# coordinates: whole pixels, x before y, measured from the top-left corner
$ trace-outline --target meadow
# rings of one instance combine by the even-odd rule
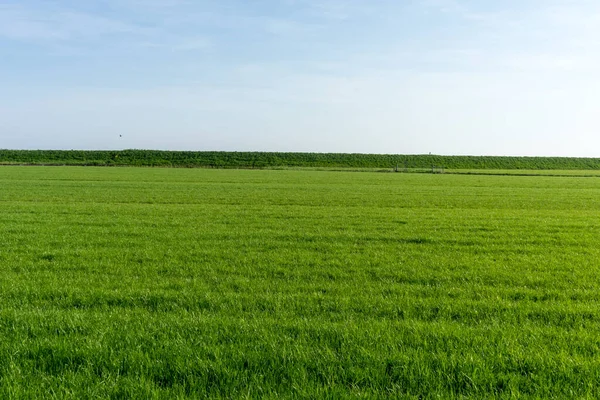
[[[1,167],[0,180],[0,398],[128,398],[151,399],[196,398],[401,398],[411,399],[508,398],[600,398],[600,179],[594,177],[498,176],[313,171],[63,167]]]

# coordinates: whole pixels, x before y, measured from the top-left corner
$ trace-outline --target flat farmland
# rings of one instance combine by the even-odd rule
[[[440,175],[355,172],[63,167],[2,167],[0,173],[0,398],[425,398],[600,398],[600,179],[593,177]]]

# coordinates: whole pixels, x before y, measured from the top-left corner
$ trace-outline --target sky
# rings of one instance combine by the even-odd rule
[[[0,0],[0,149],[134,149],[323,152],[413,154],[600,157],[600,1],[594,0],[71,0]]]

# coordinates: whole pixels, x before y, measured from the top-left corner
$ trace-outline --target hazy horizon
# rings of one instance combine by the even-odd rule
[[[67,149],[96,150],[143,149],[194,151],[241,151],[450,155],[600,157],[600,89],[600,3],[584,0],[509,0],[501,4],[468,0],[279,0],[242,1],[238,0],[113,0],[77,1],[0,0],[0,149]]]

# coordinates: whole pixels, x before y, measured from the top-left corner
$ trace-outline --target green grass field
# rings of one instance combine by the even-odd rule
[[[537,170],[517,169],[508,170],[500,169],[447,169],[442,171],[442,173],[476,175],[499,175],[522,176],[538,176],[571,177],[600,177],[600,170],[559,170],[553,169],[545,170],[541,169]],[[408,172],[416,172],[431,173],[431,170],[428,171],[423,169],[422,170],[410,171]],[[370,171],[374,173],[378,171]]]
[[[535,398],[600,398],[600,182],[598,178],[359,173],[348,172],[54,167],[2,167],[0,179],[0,398],[165,398]]]

